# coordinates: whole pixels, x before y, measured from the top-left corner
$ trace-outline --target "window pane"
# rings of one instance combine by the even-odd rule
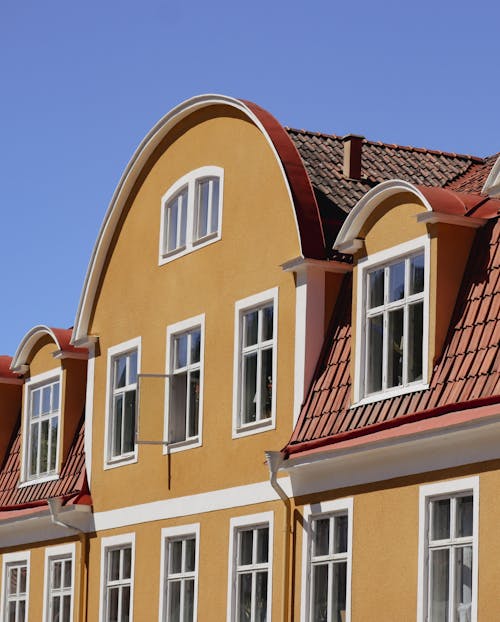
[[[178,196],[167,205],[167,251],[173,251],[177,246],[177,240],[178,218]]]
[[[244,347],[256,344],[258,339],[258,311],[253,311],[244,314],[243,322],[244,326],[244,336],[243,343]]]
[[[456,533],[457,537],[467,537],[472,536],[473,530],[473,496],[467,496],[465,497],[458,497],[456,500],[456,514],[457,518]]]
[[[59,622],[60,618],[60,604],[61,606],[60,597],[58,596],[52,598],[52,601],[51,622]]]
[[[8,611],[9,618],[9,622],[17,622],[16,619],[16,602],[10,602],[9,605],[9,613]],[[24,621],[24,617],[20,619]]]
[[[366,367],[367,371],[367,394],[382,390],[382,368],[383,346],[383,316],[381,315],[368,319],[368,342]]]
[[[250,530],[239,531],[239,565],[248,565],[252,564],[253,558],[253,531],[251,528]]]
[[[123,622],[118,620],[118,608],[119,588],[109,588],[108,593],[108,616],[106,622]]]
[[[109,576],[109,580],[113,581],[120,579],[120,549],[118,549],[109,551],[109,570],[108,572]]]
[[[47,413],[51,412],[51,386],[47,386],[42,388],[42,413]]]
[[[201,330],[195,330],[190,333],[191,337],[191,352],[190,363],[196,363],[200,361],[200,352]]]
[[[56,468],[57,448],[58,419],[57,416],[51,418],[50,423],[50,462],[48,470],[53,472]]]
[[[342,562],[338,563],[334,563],[332,570],[333,574],[332,581],[332,607],[333,615],[332,620],[335,622],[345,620],[346,600],[346,588],[347,566],[347,562]]]
[[[31,413],[32,417],[35,417],[39,416],[40,412],[40,407],[41,403],[40,398],[40,390],[34,390],[32,393],[32,402]]]
[[[175,350],[174,369],[182,368],[187,365],[187,355],[188,339],[188,335],[189,334],[185,333],[175,337]]]
[[[315,622],[328,622],[328,566],[324,564],[313,566],[312,579],[312,616],[311,620]]]
[[[112,455],[117,456],[121,454],[122,450],[121,433],[122,429],[123,407],[123,401],[124,403],[123,395],[119,395],[115,397],[114,404],[113,434],[113,438]]]
[[[58,410],[59,408],[59,382],[58,382],[52,385],[52,411],[54,412]]]
[[[170,564],[169,573],[178,573],[182,572],[182,540],[174,540],[170,542]]]
[[[252,574],[240,574],[238,578],[238,622],[251,622],[251,604],[252,582]]]
[[[120,388],[126,386],[126,356],[122,356],[115,359],[115,388]]]
[[[409,293],[412,294],[418,293],[423,291],[424,287],[424,256],[425,255],[421,254],[414,257],[410,258],[410,282]]]
[[[190,386],[189,388],[190,392],[189,401],[189,426],[188,433],[189,437],[196,437],[198,433],[199,405],[200,375],[199,369],[190,373]]]
[[[448,614],[449,608],[449,549],[431,550],[430,571],[430,576],[431,582],[429,591],[430,593],[430,622],[448,622],[449,618]]]
[[[268,306],[263,309],[261,314],[262,330],[262,340],[265,341],[269,340],[273,338],[273,306]]]
[[[408,345],[409,349],[408,354],[408,382],[413,382],[422,379],[422,364],[423,342],[423,301],[409,306],[409,324]]]
[[[219,193],[219,178],[213,178],[212,183],[212,194],[211,217],[210,232],[213,233],[218,231]]]
[[[125,408],[123,426],[124,424],[123,437],[123,453],[129,453],[134,450],[135,440],[135,424],[136,402],[136,390],[127,391],[125,395]]]
[[[403,334],[403,327],[404,309],[399,309],[388,313],[388,336],[389,340],[388,347],[388,354],[387,387],[401,386],[403,379],[403,349],[404,345]]]
[[[38,438],[39,424],[37,423],[31,425],[30,451],[30,475],[36,475],[38,470],[37,467],[38,445]]]
[[[195,538],[189,538],[185,540],[185,572],[194,572],[195,568],[195,549],[196,551],[195,542]]]
[[[347,552],[348,519],[347,515],[340,516],[336,516],[334,520],[334,553],[342,553]]]
[[[122,605],[121,616],[120,622],[129,622],[130,614],[130,587],[125,585],[122,589],[121,596]]]
[[[128,356],[129,369],[128,372],[128,384],[135,384],[137,381],[137,351],[132,351]]]
[[[248,423],[256,421],[256,386],[257,364],[257,353],[253,353],[243,357],[243,404],[242,423]]]
[[[68,559],[64,564],[64,586],[66,587],[70,587],[72,582],[72,562]]]
[[[455,576],[456,584],[455,588],[456,622],[471,621],[472,589],[472,546],[466,546],[461,548],[456,549],[456,567]]]
[[[257,531],[257,556],[256,563],[264,563],[268,562],[268,550],[269,532],[269,528],[259,528]]]
[[[9,574],[9,594],[17,594],[18,592],[18,569],[14,567],[10,569]],[[20,593],[24,590],[19,589]]]
[[[61,587],[61,578],[62,580],[61,571],[61,562],[53,562],[52,587],[56,589]]]
[[[168,613],[167,618],[169,622],[181,622],[180,613],[180,589],[181,585],[180,581],[171,581],[168,585]]]
[[[61,622],[70,622],[71,618],[70,616],[71,610],[71,597],[70,595],[67,595],[63,596],[63,613]]]
[[[313,525],[314,533],[314,556],[321,556],[329,554],[330,538],[330,518],[326,518],[315,520]]]
[[[176,442],[181,441],[186,439],[186,421],[187,375],[187,371],[179,374],[175,374],[172,378],[171,383],[172,390],[171,399],[171,404],[172,408],[170,426],[170,442]]]
[[[272,405],[273,385],[272,362],[272,355],[273,353],[271,348],[262,351],[261,362],[261,392],[260,397],[261,401],[260,410],[260,418],[262,419],[271,417]]]
[[[193,622],[194,618],[194,580],[189,579],[184,582],[184,617],[183,622]]]
[[[41,421],[40,428],[40,458],[39,462],[40,466],[39,472],[40,474],[47,473],[48,469],[48,453],[49,431],[49,420]]]
[[[26,610],[26,602],[23,600],[18,603],[19,604],[18,611],[18,618],[16,622],[23,622],[27,619]]]
[[[372,271],[368,275],[368,308],[373,308],[382,305],[384,301],[384,268]]]
[[[206,178],[205,180],[199,181],[197,185],[197,215],[198,219],[197,226],[197,237],[201,238],[207,235],[208,229],[208,220],[209,200],[210,180]]]
[[[267,595],[268,575],[267,571],[263,572],[259,572],[256,574],[255,607],[255,622],[265,622],[267,618]]]
[[[122,549],[122,570],[121,579],[129,579],[131,576],[131,548],[127,547],[127,548]]]
[[[405,291],[404,292],[405,274],[405,260],[389,266],[389,302],[400,300],[404,297]]]
[[[22,566],[19,570],[19,593],[23,594],[26,593],[27,583],[27,568],[26,566]]]
[[[436,540],[448,539],[450,536],[450,499],[442,499],[431,502],[431,514],[432,518],[431,539]]]
[[[181,201],[181,218],[179,238],[179,246],[183,247],[186,243],[187,218],[187,189],[185,189],[182,194]]]

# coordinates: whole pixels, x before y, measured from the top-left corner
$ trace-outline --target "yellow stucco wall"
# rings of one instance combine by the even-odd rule
[[[99,353],[95,361],[92,491],[96,511],[169,497],[179,496],[267,479],[267,470],[263,450],[283,446],[292,430],[293,392],[289,390],[293,382],[295,290],[293,275],[282,271],[280,264],[300,254],[295,218],[283,178],[273,153],[260,131],[250,122],[233,111],[218,107],[190,117],[165,140],[133,194],[116,235],[101,281],[89,333],[99,335]],[[166,326],[203,313],[205,317],[205,350],[203,416],[203,446],[171,455],[169,462],[170,478],[167,472],[167,460],[159,446],[139,446],[139,463],[103,471],[107,351],[111,347],[134,337],[142,337],[141,372],[146,373],[164,373],[166,361]],[[278,286],[277,429],[232,441],[233,358],[235,301]],[[161,198],[173,183],[188,172],[204,165],[217,165],[224,169],[222,240],[158,267]],[[140,412],[141,437],[146,440],[163,438],[164,389],[162,381],[146,380],[140,385],[145,407]]]

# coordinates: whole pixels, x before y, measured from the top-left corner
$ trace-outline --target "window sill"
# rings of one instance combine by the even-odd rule
[[[429,384],[421,382],[420,383],[404,387],[398,387],[378,393],[367,396],[351,404],[350,408],[355,408],[364,405],[380,401],[407,394],[425,390],[429,388]]]
[[[252,435],[264,432],[275,429],[275,422],[274,417],[270,417],[262,420],[241,426],[233,430],[232,438],[238,438]]]
[[[59,473],[48,475],[33,479],[23,481],[18,484],[18,488],[23,488],[34,485],[49,482],[54,481],[59,479]]]
[[[192,242],[190,245],[178,248],[168,253],[160,253],[158,265],[161,266],[181,257],[183,257],[198,250],[199,249],[218,241],[221,239],[221,234],[219,231]]]
[[[178,452],[193,449],[202,446],[201,438],[197,438],[189,439],[172,443],[163,447],[163,454],[165,455]]]
[[[104,470],[108,470],[131,464],[137,463],[138,459],[136,451],[132,454],[128,454],[120,457],[116,457],[112,459],[107,460],[104,465]]]

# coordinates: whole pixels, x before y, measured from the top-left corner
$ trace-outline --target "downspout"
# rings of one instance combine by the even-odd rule
[[[285,509],[283,524],[283,555],[282,592],[283,593],[281,618],[282,622],[288,622],[291,610],[290,597],[291,592],[289,584],[290,580],[291,565],[290,544],[290,534],[292,533],[291,522],[291,503],[288,496],[277,480],[277,473],[283,462],[283,456],[281,452],[273,451],[266,451],[265,454],[267,463],[269,468],[270,484],[284,503]]]
[[[60,520],[59,515],[62,504],[62,500],[60,497],[47,498],[52,524],[68,529],[72,529],[78,532],[80,547],[80,557],[79,561],[80,567],[79,615],[78,620],[85,622],[87,621],[88,580],[88,534],[78,527],[71,525]]]

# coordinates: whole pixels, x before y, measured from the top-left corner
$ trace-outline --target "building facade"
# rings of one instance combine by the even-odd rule
[[[494,596],[500,573],[493,526],[500,516],[494,488],[499,484],[499,394],[500,260],[497,193],[500,180],[498,161],[370,142],[358,136],[336,137],[285,128],[257,105],[223,96],[194,97],[168,113],[142,141],[117,186],[94,247],[72,330],[37,326],[24,336],[14,356],[0,358],[0,383],[2,416],[0,490],[1,613],[5,621],[219,621],[494,620],[500,612]]]

